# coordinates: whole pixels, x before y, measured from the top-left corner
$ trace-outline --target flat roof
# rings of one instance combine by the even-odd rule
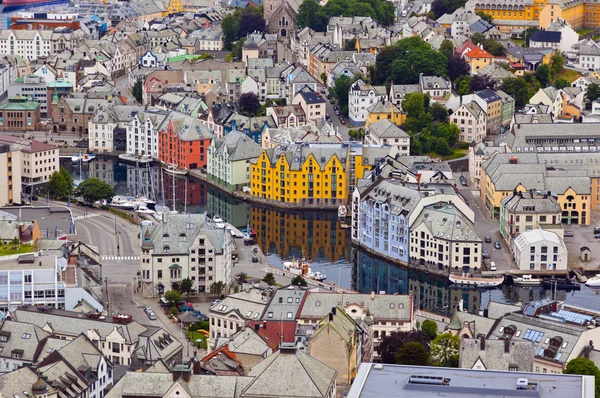
[[[438,398],[442,396],[448,398],[463,398],[471,396],[482,397],[535,397],[539,398],[562,397],[594,398],[594,378],[590,376],[480,370],[449,368],[362,363],[357,374],[354,382],[348,394],[348,398],[394,397],[413,398]],[[517,381],[523,381],[523,389],[517,389]],[[435,382],[439,380],[439,384],[427,384]],[[415,382],[408,382],[412,377]]]

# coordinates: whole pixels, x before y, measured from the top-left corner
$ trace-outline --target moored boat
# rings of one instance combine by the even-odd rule
[[[90,162],[96,158],[96,155],[94,154],[84,154],[81,156],[81,160],[83,163],[87,163]]]
[[[477,287],[478,288],[487,288],[496,287],[500,285],[504,282],[504,276],[494,277],[489,278],[485,277],[479,277],[473,276],[469,274],[451,274],[449,277],[450,282],[461,285]]]
[[[543,286],[551,289],[564,290],[580,290],[581,288],[580,283],[573,279],[563,278],[546,278],[542,281]]]
[[[283,262],[283,266],[284,270],[291,273],[292,275],[301,276],[305,278],[313,279],[318,281],[322,281],[326,279],[326,274],[319,272],[312,272],[309,260],[305,258],[298,260],[292,257],[292,261],[287,261]]]
[[[534,278],[530,275],[524,275],[520,277],[513,277],[513,281],[515,285],[528,286],[538,286],[542,284],[542,279]]]
[[[80,153],[76,153],[72,155],[71,159],[72,163],[77,163],[81,160],[81,156]]]
[[[122,154],[118,156],[120,160],[131,162],[144,163],[148,163],[152,162],[152,157],[148,155],[142,155],[126,154]]]
[[[172,175],[179,175],[183,176],[187,174],[187,170],[183,170],[179,169],[176,165],[170,164],[165,167],[163,167],[164,171]]]
[[[588,279],[585,283],[585,285],[592,287],[600,287],[600,274],[596,274],[595,276]]]

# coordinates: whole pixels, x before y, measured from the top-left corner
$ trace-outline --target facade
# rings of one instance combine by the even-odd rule
[[[487,122],[487,113],[474,101],[462,105],[454,112],[450,116],[450,121],[455,124],[460,130],[459,141],[466,142],[481,142],[485,139]]]
[[[59,150],[55,145],[47,144],[33,139],[28,145],[22,148],[22,165],[21,172],[23,193],[38,195],[42,193],[52,174],[60,169],[59,162]],[[0,142],[3,142],[3,136],[0,136]]]
[[[291,104],[300,104],[306,116],[306,120],[309,121],[313,120],[318,122],[325,119],[326,115],[326,100],[319,94],[312,91],[304,90],[296,94]]]
[[[210,145],[207,149],[207,172],[208,176],[226,184],[239,190],[239,187],[248,185],[250,181],[250,171],[251,163],[255,161],[260,155],[262,151],[261,146],[256,143],[242,132],[236,131],[231,131],[222,138],[216,138],[212,140]]]
[[[487,89],[475,93],[473,99],[486,113],[486,133],[487,135],[499,133],[501,128],[503,115],[502,112],[502,97],[492,90]]]
[[[276,124],[276,127],[297,127],[306,125],[307,121],[306,114],[301,105],[297,104],[286,106],[276,106],[267,108],[266,115],[272,117]]]
[[[368,113],[368,108],[377,102],[387,99],[387,92],[385,86],[372,86],[359,79],[350,88],[348,98],[349,115],[350,122],[354,125],[363,125],[367,121]]]
[[[22,76],[17,78],[8,88],[8,97],[21,96],[25,96],[31,100],[40,103],[40,116],[45,117],[48,111],[47,106],[47,88],[44,79],[35,75],[30,75],[28,76]]]
[[[155,159],[159,159],[158,142],[158,128],[168,113],[157,109],[148,109],[141,113],[136,113],[133,117],[131,121],[127,126],[127,153],[138,155],[148,155]]]
[[[142,250],[140,260],[140,266],[143,296],[148,297],[155,297],[169,290],[176,289],[184,278],[190,278],[198,292],[204,292],[209,290],[212,284],[219,281],[229,285],[232,279],[232,261],[231,254],[233,242],[231,235],[225,228],[217,228],[206,219],[206,214],[183,215],[169,214],[162,222],[155,226],[143,226],[140,233]]]
[[[388,100],[383,102],[378,102],[367,109],[368,113],[368,117],[366,123],[366,127],[368,127],[372,124],[384,119],[388,119],[394,124],[399,126],[403,125],[406,119],[406,113],[401,110],[399,105],[397,105],[393,102]]]
[[[560,205],[555,198],[547,193],[539,194],[534,190],[522,192],[513,192],[513,194],[504,198],[501,202],[500,217],[500,233],[510,247],[512,240],[521,233],[527,231],[535,230],[539,228],[550,229],[562,239],[563,233],[561,225],[562,213]]]
[[[11,55],[18,55],[28,59],[36,59],[50,56],[73,48],[75,38],[74,33],[56,33],[52,30],[14,30],[0,30],[0,53]]]
[[[364,138],[364,143],[368,145],[374,145],[383,146],[388,145],[397,148],[397,153],[403,156],[408,156],[410,153],[410,136],[400,127],[388,119],[383,119],[383,120],[370,124],[366,130],[366,134]]]
[[[0,103],[0,130],[8,131],[21,130],[36,130],[40,119],[40,104],[37,102],[30,102],[26,96],[14,96],[9,98],[8,102],[4,102]]]
[[[477,46],[463,54],[463,57],[470,66],[470,73],[474,74],[486,67],[494,62],[494,56],[484,49],[481,44],[478,48]]]
[[[114,151],[114,138],[115,130],[117,127],[117,122],[113,110],[110,108],[105,108],[101,107],[97,112],[95,116],[89,120],[88,124],[89,138],[89,151],[110,152]]]
[[[450,96],[452,90],[452,86],[450,80],[442,77],[434,76],[425,76],[421,74],[419,77],[419,82],[420,90],[422,94],[428,94],[431,100],[435,102],[444,101]]]
[[[20,149],[10,144],[0,144],[0,186],[8,188],[6,189],[0,189],[0,204],[6,206],[18,203],[18,204],[22,203],[22,186],[21,167],[13,167],[22,164],[23,155]]]
[[[513,252],[514,258],[520,270],[525,271],[543,271],[550,270],[563,271],[567,270],[567,249],[562,239],[554,231],[541,228],[524,232],[512,240],[511,249]]]
[[[171,164],[175,165],[180,169],[186,170],[197,169],[205,167],[207,162],[206,149],[214,136],[212,132],[207,128],[196,118],[176,112],[171,112],[162,122],[159,128],[158,146],[159,156],[159,160],[167,164]]]

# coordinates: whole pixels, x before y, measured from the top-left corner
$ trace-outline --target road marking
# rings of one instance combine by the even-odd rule
[[[138,256],[101,256],[102,261],[103,260],[110,261],[139,261],[140,257]]]
[[[110,287],[119,288],[125,288],[130,287],[130,285],[125,283],[111,283],[109,282],[108,284],[110,289]]]

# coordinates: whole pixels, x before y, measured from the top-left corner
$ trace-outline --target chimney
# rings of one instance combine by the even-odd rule
[[[336,315],[336,307],[332,307],[331,313],[334,315]]]
[[[254,325],[254,330],[257,331],[260,329],[260,324],[258,323]]]
[[[505,339],[504,342],[504,352],[506,353],[510,353],[510,348],[511,340],[509,339]]]
[[[333,322],[333,313],[329,313],[329,321],[332,322]]]
[[[512,164],[518,164],[518,157],[510,157],[509,159],[509,163]]]
[[[485,336],[480,336],[480,350],[484,351],[485,349]]]
[[[194,359],[193,362],[193,374],[198,375],[201,373],[201,362],[198,360]]]
[[[263,321],[263,328],[266,329],[267,327],[267,322],[265,321]]]

